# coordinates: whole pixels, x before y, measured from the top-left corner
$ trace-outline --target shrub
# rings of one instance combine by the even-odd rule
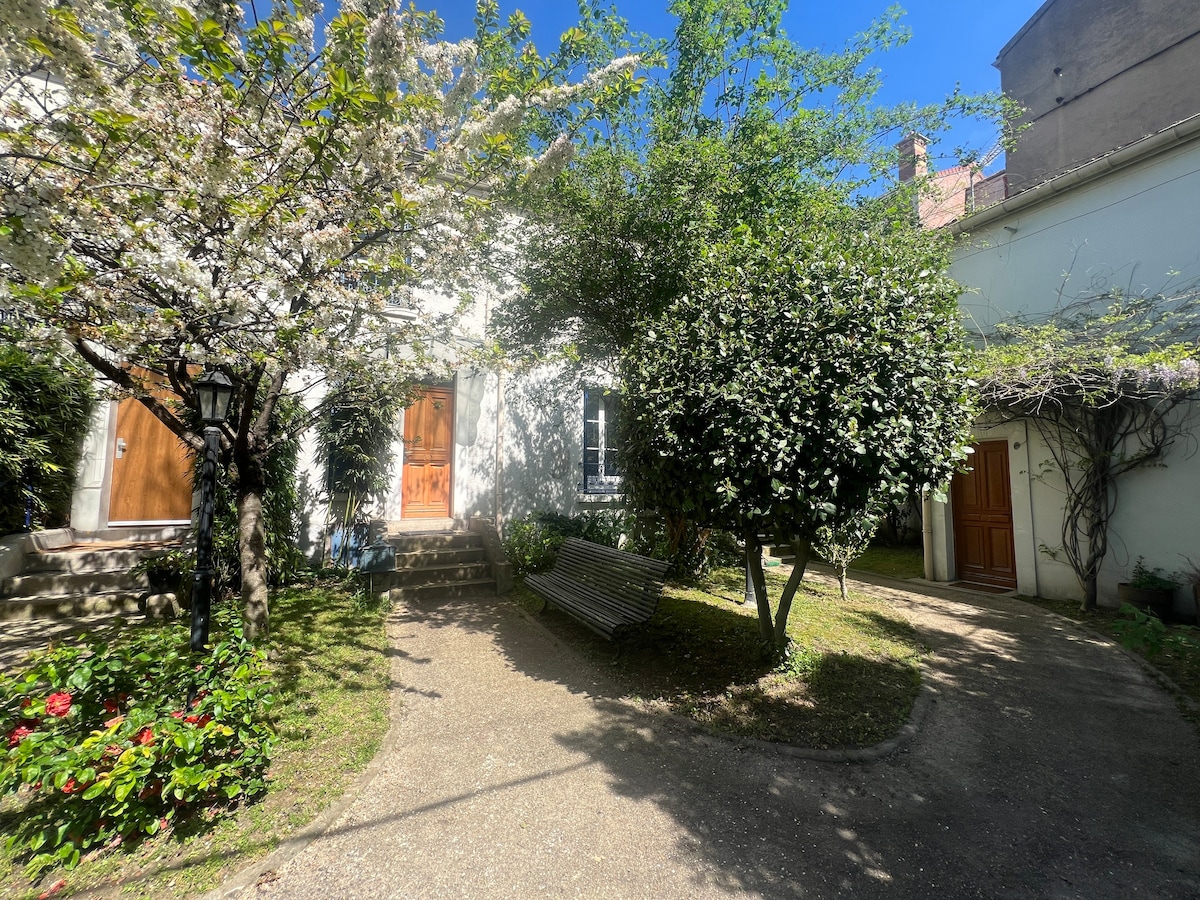
[[[23,530],[27,496],[32,502],[32,526],[53,527],[67,522],[75,471],[95,400],[90,376],[74,361],[53,353],[29,354],[10,343],[0,333],[0,535]]]
[[[587,512],[572,516],[550,511],[536,511],[522,519],[509,522],[504,529],[504,548],[516,576],[522,576],[547,570],[553,566],[558,549],[568,537],[573,537],[617,548],[625,528],[625,517],[619,512]]]
[[[55,864],[73,868],[83,851],[158,832],[176,820],[202,811],[214,816],[227,806],[262,793],[274,735],[265,718],[273,699],[264,659],[242,635],[240,623],[230,620],[228,637],[202,657],[188,652],[188,631],[183,625],[124,630],[118,642],[95,636],[36,655],[23,675],[0,677],[0,724],[8,740],[0,771],[0,793],[20,793],[26,805],[8,845],[26,857],[29,877]]]

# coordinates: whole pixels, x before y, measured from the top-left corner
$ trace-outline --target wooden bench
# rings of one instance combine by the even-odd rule
[[[549,573],[528,576],[525,583],[534,592],[592,630],[611,640],[624,628],[645,623],[654,614],[663,590],[663,579],[670,564],[569,537],[560,549],[554,568]]]

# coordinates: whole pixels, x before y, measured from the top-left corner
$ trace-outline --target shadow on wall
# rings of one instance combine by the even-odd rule
[[[520,518],[535,510],[553,510],[568,514],[572,512],[581,476],[583,426],[582,421],[582,394],[568,377],[545,377],[535,380],[531,377],[510,381],[506,386],[503,443],[504,466],[500,481],[500,505],[504,521]]]

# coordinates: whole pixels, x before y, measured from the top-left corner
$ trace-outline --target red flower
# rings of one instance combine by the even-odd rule
[[[153,741],[153,732],[151,726],[145,726],[139,732],[135,738],[135,742],[140,745],[150,745]]]
[[[61,789],[63,793],[70,794],[75,793],[83,788],[78,784],[73,776],[71,775]]]
[[[72,703],[72,698],[70,694],[65,692],[58,692],[52,694],[47,698],[45,706],[48,715],[58,717],[64,717],[69,713]]]
[[[46,900],[64,888],[68,881],[64,878],[54,883],[52,886],[38,895],[38,900]]]
[[[111,698],[105,700],[103,705],[106,712],[113,715],[119,711],[119,705],[118,700]]]
[[[179,719],[184,717],[184,713],[181,711],[173,711],[169,714],[172,718]]]
[[[32,733],[34,729],[24,724],[19,724],[8,733],[8,745],[10,748],[15,746]]]

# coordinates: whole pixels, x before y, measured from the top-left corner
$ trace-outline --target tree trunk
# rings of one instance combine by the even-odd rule
[[[760,634],[760,642],[765,651],[773,650],[773,636],[770,605],[766,592],[765,577],[762,565],[762,545],[759,538],[757,528],[747,526],[744,534],[746,569],[752,586],[757,608]]]
[[[795,594],[804,575],[811,550],[811,542],[803,539],[792,538],[791,547],[794,555],[793,570],[781,596],[775,619],[774,630],[774,643],[776,652],[781,655],[785,652],[788,644],[787,625],[790,610]]]
[[[837,569],[837,578],[839,586],[841,599],[844,601],[848,600],[848,593],[846,580],[847,576],[847,568],[839,566]]]
[[[267,634],[269,629],[269,620],[266,553],[262,493],[262,487],[241,485],[238,492],[238,529],[244,630],[246,637],[252,640]]]

